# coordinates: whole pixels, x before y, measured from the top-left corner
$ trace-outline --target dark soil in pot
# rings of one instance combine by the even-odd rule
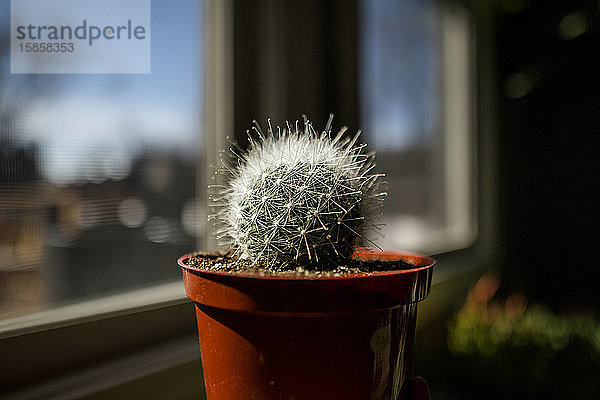
[[[301,278],[315,279],[322,278],[340,277],[344,274],[361,274],[374,272],[393,271],[411,269],[417,266],[403,260],[385,260],[374,258],[371,260],[364,260],[354,259],[350,260],[343,265],[338,265],[335,269],[327,270],[315,270],[308,266],[299,265],[295,270],[277,270],[277,268],[270,268],[263,263],[253,261],[235,256],[230,252],[207,252],[195,254],[184,260],[186,266],[202,270],[218,272],[237,272],[255,274],[260,276],[273,275],[292,278],[296,277]]]

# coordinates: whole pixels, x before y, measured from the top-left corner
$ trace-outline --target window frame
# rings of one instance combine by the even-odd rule
[[[150,349],[163,349],[155,358],[164,364],[143,365],[136,371],[111,384],[118,385],[126,381],[196,359],[200,353],[194,338],[193,346],[184,338],[195,337],[196,323],[191,303],[185,296],[181,282],[176,282],[64,307],[0,322],[0,374],[3,378],[0,395],[10,388],[12,398],[52,397],[64,388],[64,377],[78,376],[76,372],[84,366],[91,369],[105,367],[115,360],[124,359],[138,353],[149,354]],[[453,251],[435,254],[441,264],[434,274],[434,285],[460,278],[476,269],[489,268],[498,252],[496,222],[496,154],[494,105],[494,93],[490,51],[491,41],[486,39],[492,24],[487,26],[477,25],[477,77],[473,81],[473,102],[476,106],[477,122],[473,130],[477,151],[474,155],[474,170],[470,177],[473,190],[473,201],[477,203],[477,236],[468,246]],[[205,164],[203,170],[207,173],[217,163],[219,151],[226,145],[225,132],[233,132],[233,0],[205,0],[205,67],[204,112]],[[76,379],[68,393],[62,393],[62,398],[76,398],[83,393],[93,393],[107,387],[107,381],[84,383]],[[209,178],[199,173],[199,185],[205,185]],[[169,343],[179,349],[176,359],[168,356],[174,351]],[[211,242],[199,243],[199,247],[212,246]]]
[[[437,253],[467,248],[477,239],[477,208],[476,197],[478,181],[476,168],[477,150],[477,130],[476,89],[474,76],[476,55],[473,37],[473,22],[465,8],[457,4],[443,3],[439,5],[442,9],[440,33],[440,50],[442,54],[442,88],[440,109],[444,111],[441,122],[443,133],[442,167],[445,196],[445,207],[447,234],[448,242],[437,249]]]

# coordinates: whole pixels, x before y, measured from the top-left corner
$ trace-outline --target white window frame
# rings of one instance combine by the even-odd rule
[[[443,163],[446,223],[445,243],[441,243],[434,250],[438,253],[469,247],[477,237],[476,189],[477,185],[475,162],[477,147],[475,131],[477,131],[477,111],[475,105],[475,49],[472,30],[472,22],[467,11],[458,5],[442,4],[440,35],[442,58],[442,87],[441,96],[443,104],[442,128],[443,132]]]

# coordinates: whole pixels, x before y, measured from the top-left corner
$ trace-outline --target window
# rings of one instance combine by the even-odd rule
[[[385,225],[384,237],[378,240],[382,248],[396,248],[428,253],[438,253],[467,246],[474,237],[473,164],[474,156],[471,87],[471,61],[472,55],[468,16],[464,10],[434,1],[409,0],[395,1],[391,0],[373,1],[361,1],[360,61],[359,66],[361,119],[364,138],[377,152],[377,164],[386,174],[388,193],[383,221]]]
[[[196,242],[204,240],[203,225],[205,210],[197,198],[196,171],[202,165],[201,156],[202,24],[202,3],[195,0],[177,1],[153,0],[151,4],[151,74],[11,74],[9,53],[10,1],[0,1],[0,269],[0,320],[62,305],[180,279],[180,273],[174,263],[176,257],[196,247]]]

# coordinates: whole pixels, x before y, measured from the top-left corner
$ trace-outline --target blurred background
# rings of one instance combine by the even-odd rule
[[[596,0],[552,1],[534,0],[314,0],[152,1],[152,73],[145,75],[10,74],[10,0],[0,0],[0,346],[5,346],[3,371],[22,349],[10,340],[27,340],[27,333],[16,329],[46,313],[145,290],[149,297],[181,278],[174,260],[183,253],[212,245],[205,190],[217,153],[228,140],[247,146],[245,133],[254,118],[264,125],[269,116],[275,125],[307,116],[321,128],[333,112],[335,129],[363,130],[361,139],[377,152],[378,169],[386,174],[389,196],[381,222],[386,225],[382,236],[371,238],[384,248],[433,254],[441,260],[430,297],[421,307],[414,372],[428,379],[434,399],[503,399],[507,398],[600,399],[600,298],[594,282],[599,244],[598,141],[593,138],[600,133],[599,65],[600,31],[600,2]],[[0,389],[13,390],[105,360],[123,356],[132,346],[115,344],[110,351],[68,361],[78,350],[65,348],[60,366],[22,373],[15,367]],[[123,398],[145,391],[138,375],[138,385],[97,389],[97,398]],[[173,324],[172,338],[194,331],[193,315]],[[187,394],[159,397],[157,376],[151,398],[189,398]],[[156,343],[148,339],[135,342],[151,348]],[[110,331],[100,329],[94,335],[112,337]],[[198,364],[185,368],[200,375]]]

